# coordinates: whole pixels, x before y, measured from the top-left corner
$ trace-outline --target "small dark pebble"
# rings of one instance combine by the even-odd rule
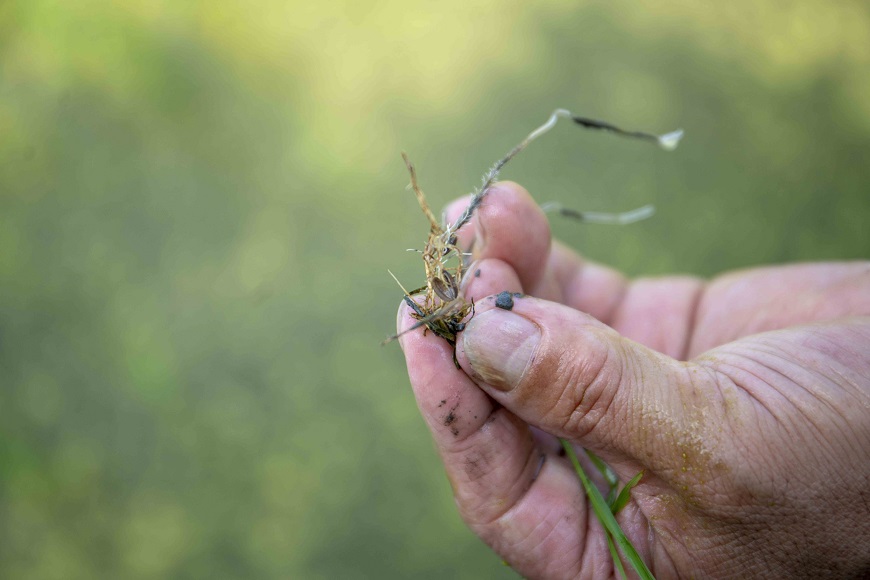
[[[513,295],[505,290],[497,295],[495,305],[496,307],[510,311],[514,307]]]
[[[519,292],[517,292],[512,294],[512,296],[515,298],[520,298],[524,297],[524,294]]]
[[[476,277],[480,277],[481,273],[481,269],[477,269],[474,273],[475,278]]]

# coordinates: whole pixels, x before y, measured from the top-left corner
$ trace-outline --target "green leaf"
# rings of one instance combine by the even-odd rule
[[[607,534],[608,546],[609,550],[615,566],[622,580],[627,580],[627,577],[625,571],[618,553],[616,547],[610,534]]]
[[[614,471],[607,464],[591,451],[584,449],[589,458],[605,479],[609,487],[606,502],[607,500],[608,505],[612,505],[616,497],[619,483],[618,478]]]
[[[627,504],[630,498],[630,491],[641,479],[643,475],[643,471],[642,471],[636,475],[623,487],[615,501],[610,504],[611,512],[615,515]]]
[[[595,515],[613,539],[640,578],[644,580],[654,580],[654,577],[634,547],[622,531],[608,505],[599,491],[591,482],[582,468],[571,444],[563,439],[559,439],[577,473],[589,499]]]

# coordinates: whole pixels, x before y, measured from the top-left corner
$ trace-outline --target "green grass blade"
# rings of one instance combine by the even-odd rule
[[[582,468],[571,444],[563,439],[559,439],[577,473],[589,499],[596,516],[606,530],[610,534],[640,578],[644,580],[654,580],[654,577],[633,546],[624,534],[615,519],[613,513],[598,489],[593,485]]]
[[[615,515],[627,504],[630,498],[630,491],[641,479],[643,475],[642,471],[635,476],[623,487],[615,501],[611,505],[611,512]]]
[[[588,457],[605,479],[609,487],[608,493],[606,498],[608,505],[612,505],[616,499],[618,488],[618,478],[614,471],[602,460],[596,455],[589,450],[585,450]]]
[[[608,546],[610,552],[616,568],[622,580],[628,580],[619,555],[617,551],[616,547],[610,534],[607,534]]]
[[[618,479],[615,473],[607,464],[591,451],[585,450],[589,458],[595,466],[601,473],[610,487],[614,487],[618,485]]]

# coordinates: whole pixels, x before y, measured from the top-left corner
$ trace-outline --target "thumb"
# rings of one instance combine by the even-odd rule
[[[514,299],[511,304],[500,295],[500,301],[491,297],[479,303],[478,312],[462,333],[457,354],[462,367],[490,396],[527,422],[554,435],[575,441],[612,461],[639,462],[642,467],[678,471],[693,457],[711,459],[711,451],[706,446],[719,437],[709,425],[722,425],[714,416],[722,405],[716,405],[716,384],[709,371],[698,365],[682,363],[625,338],[593,317],[566,306],[529,297]]]

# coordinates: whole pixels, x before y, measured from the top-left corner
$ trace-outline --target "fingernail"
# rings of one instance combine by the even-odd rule
[[[501,391],[509,391],[518,384],[534,355],[540,340],[540,329],[529,320],[517,314],[502,309],[494,309],[474,317],[462,334],[462,344],[466,355],[474,373],[487,384]]]

